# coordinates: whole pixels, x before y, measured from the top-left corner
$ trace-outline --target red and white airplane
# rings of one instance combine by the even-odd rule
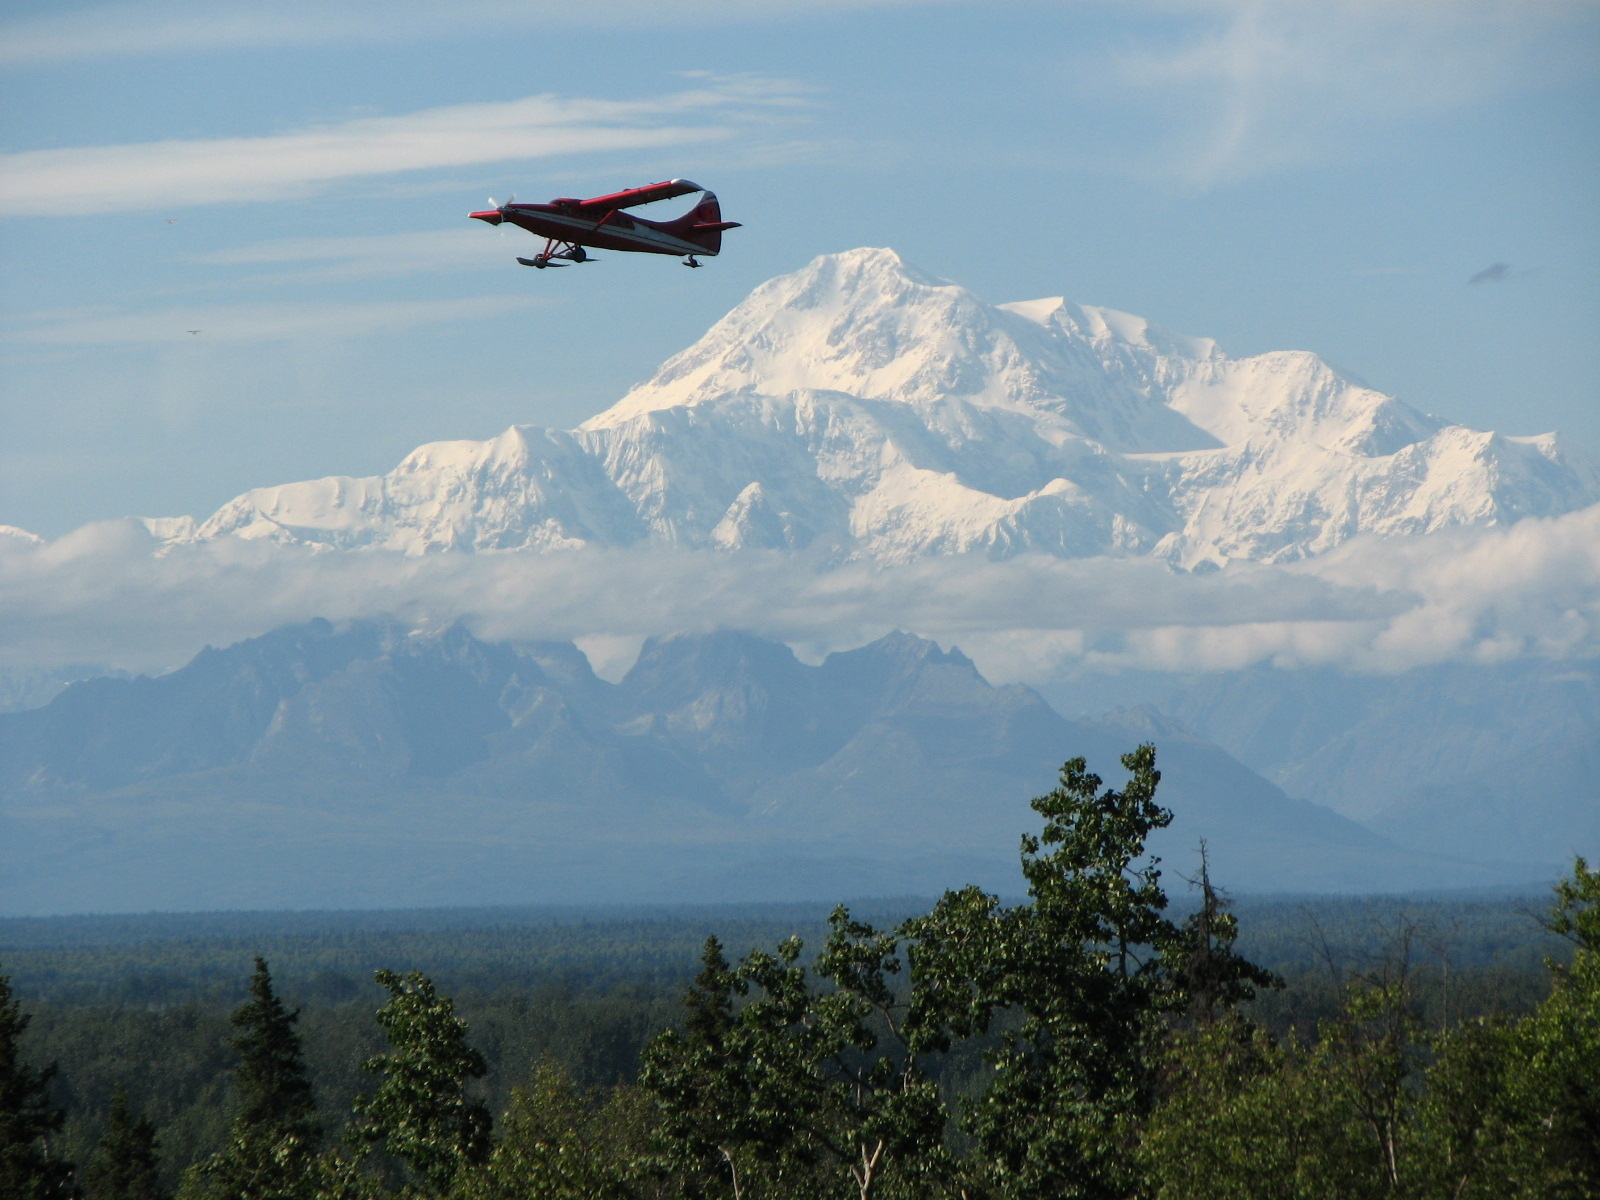
[[[509,223],[546,238],[545,250],[531,258],[518,257],[517,262],[538,268],[590,261],[585,247],[680,256],[688,267],[700,267],[696,255],[716,256],[720,251],[722,231],[739,227],[739,223],[723,221],[715,194],[688,180],[676,179],[589,199],[558,198],[543,204],[514,203],[514,197],[490,209],[471,213],[470,217],[495,225]],[[698,192],[704,195],[691,211],[673,221],[658,222],[630,215],[623,210]]]

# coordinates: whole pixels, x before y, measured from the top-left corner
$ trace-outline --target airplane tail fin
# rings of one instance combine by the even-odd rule
[[[740,223],[722,221],[719,201],[713,192],[706,191],[697,205],[687,214],[668,224],[668,231],[696,245],[707,255],[716,255],[720,251],[722,231],[739,227]]]

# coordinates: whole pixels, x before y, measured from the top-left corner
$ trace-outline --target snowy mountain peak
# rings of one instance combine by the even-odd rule
[[[1224,357],[1214,340],[1171,333],[1137,316],[1107,308],[1077,304],[1058,296],[1036,300],[1006,303],[998,306],[1002,310],[1024,317],[1046,328],[1052,328],[1069,337],[1076,337],[1088,342],[1123,343],[1167,356],[1200,360]]]
[[[759,287],[699,339],[609,409],[569,433],[516,425],[490,441],[423,445],[383,478],[333,478],[258,490],[237,498],[192,532],[168,523],[173,541],[231,535],[348,548],[373,545],[413,553],[660,544],[723,550],[819,548],[834,556],[900,561],[930,554],[1155,554],[1187,568],[1239,558],[1280,562],[1324,551],[1357,534],[1413,533],[1564,512],[1600,501],[1600,468],[1567,452],[1554,437],[1508,438],[1449,425],[1344,376],[1312,353],[1293,351],[1231,359],[1211,340],[1172,333],[1134,315],[1053,298],[996,305],[909,266],[892,249],[866,248],[825,256]]]
[[[984,408],[1048,415],[1062,435],[1088,438],[1119,452],[1185,451],[1278,437],[1307,438],[1343,451],[1390,453],[1438,428],[1392,399],[1350,384],[1314,355],[1291,352],[1230,361],[1212,340],[1171,333],[1135,315],[1053,298],[990,306],[957,285],[926,276],[888,249],[864,249],[826,256],[758,288],[696,343],[582,429],[613,428],[646,413],[697,405],[744,392],[780,397],[808,390],[903,402],[931,411],[957,399]],[[1388,405],[1382,416],[1372,411],[1380,400]]]
[[[801,270],[759,286],[693,346],[668,360],[650,379],[634,388],[616,405],[582,425],[584,430],[614,427],[643,413],[704,402],[744,390],[779,396],[810,389],[906,401],[930,401],[949,394],[971,395],[984,389],[984,360],[996,351],[990,308],[959,286],[925,276],[888,249],[863,249],[818,258]]]

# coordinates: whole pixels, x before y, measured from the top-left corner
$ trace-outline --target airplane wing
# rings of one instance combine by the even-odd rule
[[[560,205],[574,207],[587,213],[599,214],[609,211],[629,208],[703,191],[700,185],[686,179],[676,179],[625,190],[604,196],[581,200],[561,199],[552,202]]]

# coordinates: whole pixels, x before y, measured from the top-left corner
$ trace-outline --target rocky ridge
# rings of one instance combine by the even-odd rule
[[[313,622],[211,650],[166,676],[76,681],[42,708],[0,715],[0,873],[8,912],[627,900],[793,898],[933,893],[968,882],[1015,887],[1018,835],[1036,825],[1027,799],[1049,789],[1065,756],[1079,755],[1114,780],[1119,756],[1152,737],[1159,744],[1162,800],[1177,816],[1155,847],[1183,872],[1205,839],[1217,877],[1242,890],[1372,889],[1535,878],[1538,870],[1469,864],[1403,849],[1326,808],[1294,800],[1215,746],[1145,709],[1098,721],[1064,719],[1028,687],[990,685],[962,653],[901,632],[807,665],[780,643],[733,631],[652,638],[620,682],[603,681],[571,643],[484,643],[460,625],[429,633],[387,622]]]

